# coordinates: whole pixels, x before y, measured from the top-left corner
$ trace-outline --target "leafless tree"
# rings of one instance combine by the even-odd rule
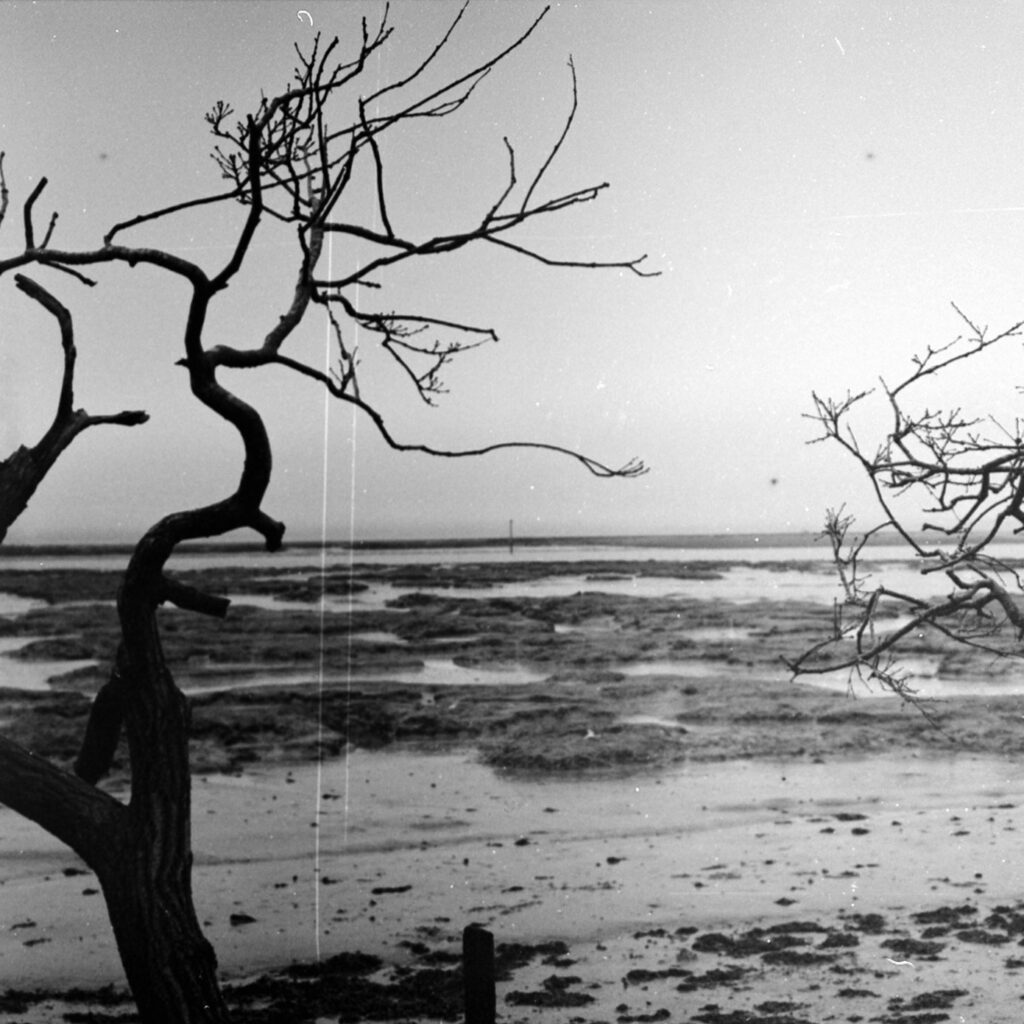
[[[355,325],[371,334],[406,373],[413,393],[430,403],[443,391],[442,370],[462,352],[496,337],[492,329],[418,312],[374,309],[375,276],[386,267],[475,245],[492,245],[550,266],[623,269],[644,277],[643,257],[602,263],[552,258],[518,239],[517,227],[596,199],[607,186],[602,183],[542,199],[544,177],[572,125],[576,107],[576,75],[569,62],[569,109],[563,130],[540,165],[521,182],[512,143],[505,139],[508,174],[469,228],[420,239],[405,231],[391,210],[382,139],[415,121],[444,118],[465,107],[481,82],[534,32],[543,15],[496,55],[437,87],[427,86],[428,74],[446,53],[465,10],[411,73],[361,94],[366,62],[391,39],[386,13],[376,30],[364,25],[355,55],[342,59],[338,39],[299,52],[294,82],[241,117],[220,101],[206,117],[217,143],[214,156],[227,184],[222,191],[131,217],[113,226],[95,249],[60,249],[54,243],[55,217],[38,239],[33,214],[46,182],[42,180],[23,204],[24,248],[0,263],[0,275],[31,266],[57,271],[85,285],[95,283],[86,273],[112,264],[149,266],[179,279],[190,289],[181,357],[193,396],[237,431],[246,452],[238,484],[219,502],[166,515],[145,533],[130,558],[117,598],[121,637],[110,679],[96,696],[74,776],[8,740],[0,740],[0,801],[37,822],[79,853],[99,877],[129,983],[146,1024],[223,1022],[229,1017],[217,983],[215,954],[199,927],[191,894],[189,704],[175,684],[161,649],[158,610],[163,603],[218,617],[227,613],[228,600],[187,587],[164,571],[169,557],[181,542],[248,529],[258,531],[270,551],[280,547],[285,527],[261,507],[272,472],[271,446],[259,411],[231,391],[217,376],[228,369],[279,366],[301,375],[367,415],[391,448],[459,458],[511,447],[546,449],[576,460],[596,476],[630,478],[646,471],[639,460],[614,469],[586,455],[554,445],[515,441],[456,452],[398,440],[379,411],[361,392],[359,353],[349,340]],[[295,284],[287,309],[267,312],[268,330],[251,348],[207,344],[204,328],[210,309],[240,272],[261,225],[270,219],[293,226],[295,239]],[[242,203],[247,211],[227,262],[211,274],[180,254],[121,241],[145,224],[188,210],[225,202]],[[287,353],[287,341],[312,306],[322,309],[333,326],[336,364],[329,373],[301,362]],[[328,234],[373,246],[378,255],[339,276],[325,271],[321,257]],[[340,201],[363,163],[371,169],[375,199],[359,221],[339,218]],[[122,729],[126,735],[131,776],[130,798],[126,804],[94,785],[109,771]],[[59,318],[68,358],[61,409],[70,409],[71,318],[44,288],[19,276],[19,287]],[[143,422],[142,412],[87,418],[64,411],[72,423]]]
[[[59,328],[63,353],[63,371],[58,401],[53,420],[43,436],[31,447],[22,446],[0,463],[0,544],[10,526],[24,511],[38,486],[61,454],[79,433],[89,427],[101,424],[139,425],[149,418],[142,411],[125,411],[108,415],[90,415],[84,410],[74,408],[74,370],[76,358],[73,323],[70,313],[54,295],[37,282],[18,273],[15,277],[16,286],[55,318]],[[9,206],[9,193],[3,169],[4,154],[0,152],[0,230],[3,226]],[[44,179],[33,194],[38,194],[46,184]]]
[[[874,392],[864,391],[836,400],[814,395],[813,419],[822,428],[817,441],[836,443],[860,466],[869,481],[881,516],[879,523],[853,537],[853,518],[841,508],[827,512],[823,535],[830,540],[843,594],[835,603],[832,633],[789,664],[796,675],[844,671],[929,709],[919,699],[900,657],[910,640],[931,632],[942,645],[965,645],[993,658],[1024,654],[1024,609],[1020,603],[1024,585],[1018,568],[1001,556],[995,542],[1024,531],[1024,420],[1003,423],[990,416],[974,418],[959,408],[943,409],[921,405],[917,396],[928,383],[945,380],[966,362],[984,359],[990,350],[1022,335],[1024,320],[994,334],[952,306],[966,329],[947,344],[929,348],[913,360],[911,372],[894,387],[882,381],[879,390],[888,407],[889,428],[874,449],[863,443],[851,420]],[[940,578],[941,585],[929,588],[934,596],[911,595],[866,575],[863,568],[871,540],[887,535],[898,541],[923,575]]]

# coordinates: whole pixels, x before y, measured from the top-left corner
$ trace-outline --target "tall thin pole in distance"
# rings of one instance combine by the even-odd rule
[[[514,522],[511,518],[509,521],[509,554],[514,555]]]

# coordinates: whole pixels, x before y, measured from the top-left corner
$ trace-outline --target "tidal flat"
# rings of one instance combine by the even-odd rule
[[[969,1005],[990,968],[1004,983],[1021,965],[1003,948],[1024,936],[1023,880],[1005,868],[1024,785],[1015,769],[1024,736],[1014,662],[969,658],[946,642],[920,637],[911,652],[924,684],[946,688],[921,712],[845,677],[794,683],[783,664],[828,633],[833,609],[795,584],[823,572],[813,563],[521,561],[477,564],[197,569],[179,575],[192,585],[233,598],[226,620],[213,620],[167,608],[161,616],[167,661],[192,702],[198,899],[224,966],[250,1021],[282,999],[296,1019],[457,1019],[460,984],[454,941],[470,919],[489,925],[504,951],[500,1019],[532,1021],[552,1007],[572,1008],[573,1020],[815,1021],[852,1014],[904,1021]],[[46,667],[38,688],[0,689],[0,730],[38,752],[70,765],[82,734],[91,696],[106,678],[116,641],[116,572],[63,568],[45,571],[0,570],[0,592],[21,602],[0,621],[3,662]],[[89,994],[119,980],[95,890],[73,857],[40,833],[5,819],[3,899],[16,925],[0,942],[0,987],[22,993],[24,1020],[44,1020],[45,999],[77,985]],[[729,581],[755,571],[782,584],[769,595],[727,599]],[[313,862],[310,825],[318,827],[322,861]],[[108,785],[124,789],[125,766],[119,761]],[[430,1010],[414,1001],[432,991]]]

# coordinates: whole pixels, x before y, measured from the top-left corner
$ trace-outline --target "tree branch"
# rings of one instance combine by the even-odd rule
[[[6,180],[3,164],[5,153],[0,150],[0,227],[1,227],[8,211],[9,203],[9,191]]]
[[[513,243],[505,239],[492,236],[487,236],[487,241],[514,251],[549,266],[585,269],[618,269],[627,270],[639,277],[659,277],[662,271],[647,271],[640,269],[640,265],[648,258],[647,253],[636,258],[622,261],[585,261],[569,259],[557,259],[545,256],[525,247]]]
[[[41,483],[58,458],[79,433],[92,426],[106,424],[132,426],[145,423],[149,416],[140,410],[128,410],[108,415],[91,415],[80,409],[74,410],[74,370],[76,356],[72,318],[68,310],[47,290],[31,278],[17,273],[15,280],[17,288],[38,303],[58,321],[64,360],[60,393],[52,423],[38,443],[32,448],[21,447],[0,463],[0,543],[11,524],[22,514]]]
[[[25,249],[31,252],[35,247],[32,211],[35,202],[46,186],[48,182],[47,178],[42,177],[28,197],[23,208],[23,216],[25,243]]]
[[[524,214],[529,207],[530,200],[541,179],[552,163],[571,129],[578,106],[578,89],[575,68],[571,55],[568,60],[568,66],[570,70],[572,86],[572,100],[570,110],[560,136],[541,165],[527,190],[520,208],[520,213]]]
[[[72,414],[74,401],[73,390],[73,380],[76,357],[72,319],[68,310],[49,292],[35,281],[21,274],[15,274],[16,287],[46,309],[58,322],[64,356],[64,366],[61,389],[56,412],[55,423],[64,420]]]
[[[94,863],[98,852],[104,849],[110,850],[126,817],[127,809],[113,797],[28,751],[5,737],[0,737],[0,803],[35,822],[74,850],[88,862]]]
[[[119,648],[113,669],[107,682],[101,687],[90,706],[90,711],[82,744],[74,765],[75,774],[85,782],[95,785],[110,771],[119,743],[124,720],[125,702],[128,695],[128,685],[124,674],[126,669],[123,651]]]
[[[619,468],[612,468],[599,461],[569,448],[542,442],[502,442],[471,449],[458,450],[435,448],[428,445],[403,443],[397,440],[390,432],[381,413],[371,405],[346,390],[341,382],[314,368],[287,357],[278,355],[269,361],[317,381],[327,388],[334,397],[353,405],[367,414],[388,446],[399,452],[415,452],[442,458],[463,458],[476,457],[503,450],[520,449],[548,451],[566,456],[578,462],[595,476],[606,478],[632,478],[646,474],[650,470],[641,460],[633,458]]]
[[[103,237],[103,243],[105,247],[112,245],[113,239],[116,235],[123,231],[147,222],[189,209],[238,198],[239,190],[235,188],[228,191],[208,196],[185,200],[160,209],[141,214],[115,224]]]
[[[206,615],[218,618],[225,618],[230,605],[230,599],[206,593],[165,575],[162,582],[162,600],[169,602],[184,610],[194,611]]]
[[[829,511],[825,527],[846,599],[836,606],[833,633],[788,664],[795,675],[843,670],[866,671],[904,698],[910,692],[898,670],[900,652],[909,638],[927,632],[996,657],[1021,656],[1024,637],[1023,583],[1017,569],[992,553],[990,546],[1003,532],[1024,530],[1024,425],[1019,420],[1011,430],[991,419],[1000,436],[985,434],[985,421],[964,415],[960,409],[914,411],[907,405],[916,386],[982,355],[999,342],[1022,335],[1024,320],[992,336],[954,304],[954,311],[971,332],[913,358],[913,370],[894,386],[881,383],[891,416],[889,430],[873,456],[866,455],[848,422],[852,410],[870,393],[849,394],[839,402],[814,395],[814,418],[824,431],[815,441],[832,440],[852,455],[868,478],[884,520],[855,545],[845,548],[851,517]],[[857,562],[867,538],[880,529],[893,529],[917,558],[922,575],[943,574],[951,588],[944,598],[924,601],[878,585],[868,588]],[[930,537],[946,538],[935,544],[927,543],[897,510],[915,497],[928,517],[921,528]],[[878,633],[880,611],[895,608],[910,614],[901,627]],[[853,639],[853,653],[842,646]]]

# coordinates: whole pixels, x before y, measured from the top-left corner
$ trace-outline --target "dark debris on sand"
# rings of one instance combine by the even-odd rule
[[[358,953],[338,955],[318,964],[296,966],[281,973],[264,975],[254,981],[228,987],[226,996],[233,1012],[250,1024],[311,1024],[322,1017],[345,1024],[365,1020],[384,1020],[419,1016],[436,1020],[455,1021],[462,1013],[462,978],[460,968],[414,967],[392,967],[381,977],[383,965],[378,957]]]
[[[914,964],[946,960],[977,946],[964,923],[981,920],[984,932],[1008,937],[1024,917],[1024,902],[986,912],[973,905],[941,906],[905,916],[905,926],[884,923],[877,914],[840,914],[835,921],[792,920],[733,932],[664,928],[635,934],[649,959],[614,978],[589,979],[586,954],[558,940],[538,944],[498,943],[495,949],[495,972],[500,988],[499,1020],[514,1024],[551,1012],[567,1024],[654,1024],[681,1019],[699,1024],[818,1024],[822,998],[831,1006],[832,1019],[887,1024],[937,1024],[963,1015],[983,993],[934,984],[943,978],[941,965],[906,973],[899,957],[914,957]],[[455,1022],[463,1019],[463,972],[454,950],[417,941],[402,943],[411,960],[395,964],[364,953],[344,953],[317,964],[299,964],[224,987],[233,1018],[251,1024],[355,1024],[360,1021]],[[0,996],[0,1014],[6,1022],[28,1024],[37,1003],[57,997],[75,1008],[63,1018],[71,1024],[129,1024],[136,1021],[125,992],[111,988],[53,993],[11,990]],[[950,930],[942,944],[912,934],[938,925]],[[1024,960],[1006,959],[1007,981]],[[841,936],[852,936],[853,943],[835,941]]]
[[[370,749],[411,742],[437,748],[474,744],[486,762],[505,771],[560,773],[615,768],[625,772],[678,762],[749,757],[820,757],[900,749],[1019,752],[1019,699],[944,701],[944,732],[884,701],[848,701],[845,696],[775,681],[780,656],[805,647],[831,627],[831,609],[794,602],[729,603],[686,599],[651,599],[587,592],[552,598],[503,598],[486,592],[492,584],[557,574],[557,565],[478,567],[390,567],[296,578],[296,572],[224,570],[182,575],[183,580],[210,592],[255,593],[310,603],[310,608],[271,612],[239,600],[223,623],[167,609],[162,614],[165,648],[181,684],[230,683],[237,666],[257,665],[262,673],[305,671],[323,655],[328,666],[371,670],[382,682],[321,691],[313,684],[203,692],[193,696],[193,762],[197,771],[239,770],[255,762],[302,762],[343,752],[346,743]],[[989,914],[965,904],[920,912],[905,929],[876,913],[849,913],[825,924],[797,921],[760,928],[664,936],[690,958],[665,964],[642,959],[623,964],[615,998],[634,998],[654,987],[668,992],[666,1004],[616,1008],[618,1024],[688,1019],[716,1024],[807,1024],[814,1016],[795,993],[797,983],[821,987],[861,1019],[903,1024],[947,1020],[962,990],[941,988],[885,1001],[884,974],[900,970],[887,961],[924,961],[933,972],[959,952],[996,957],[1011,983],[1024,960],[1011,954],[1024,939],[1024,905],[995,907]],[[2,691],[0,731],[65,764],[77,754],[92,691],[105,679],[104,661],[116,647],[115,574],[11,574],[0,578],[0,591],[40,598],[48,606],[0,623],[0,635],[38,638],[18,657],[96,659],[101,665],[65,676],[50,693]],[[226,987],[233,1013],[247,1024],[303,1024],[314,1021],[459,1020],[462,1013],[462,973],[449,951],[422,948],[403,966],[352,953]],[[503,1021],[560,1008],[567,1023],[573,1007],[592,1008],[582,965],[525,986],[516,973],[528,965],[563,970],[572,951],[558,944],[497,946],[497,971],[506,992]],[[427,657],[446,656],[465,668],[519,664],[543,676],[543,682],[514,687],[465,686],[456,700],[424,701],[423,687],[387,682],[387,671],[421,665]],[[478,599],[417,591],[378,609],[323,617],[314,604],[321,594],[349,594],[370,582],[407,587],[478,587]],[[130,1021],[123,993],[80,993],[69,1021]],[[46,994],[11,991],[0,997],[0,1017],[26,1024]],[[582,567],[574,562],[565,572],[678,575],[685,570],[669,564]],[[778,977],[792,982],[793,999],[769,998],[755,989]],[[734,640],[695,640],[686,633],[727,628]],[[665,662],[703,669],[674,676],[652,671]],[[652,665],[651,675],[626,676],[621,663]],[[392,633],[398,642],[352,641],[361,634]],[[645,714],[663,724],[632,725],[622,719]],[[856,823],[862,815],[838,811],[833,821]],[[711,570],[690,564],[690,575]]]

